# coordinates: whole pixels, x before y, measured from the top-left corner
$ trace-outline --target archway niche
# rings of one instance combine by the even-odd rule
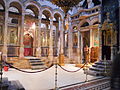
[[[38,40],[40,39],[37,38],[39,33],[39,26],[38,28],[39,24],[39,18],[38,20],[39,14],[39,8],[36,6],[32,4],[30,4],[26,7],[25,12],[24,27],[24,40],[23,38],[24,48],[24,56],[36,56],[37,47],[38,45]],[[25,37],[27,37],[29,41],[27,44],[24,42],[27,42],[27,39]]]

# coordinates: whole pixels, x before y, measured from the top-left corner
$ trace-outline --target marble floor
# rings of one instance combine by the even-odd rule
[[[7,71],[3,71],[4,73],[3,72],[3,77],[8,77],[9,81],[14,80],[19,80],[21,84],[25,87],[26,90],[47,90],[55,88],[55,66],[52,66],[52,67],[45,71],[37,73],[27,73],[21,72],[11,68]],[[57,73],[57,79],[58,79],[57,83],[57,87],[59,87],[72,84],[82,82],[86,80],[86,75],[85,75],[83,70],[81,69],[80,71],[72,73],[71,72],[67,72],[62,69],[58,66]],[[61,66],[67,70],[72,71],[74,71],[80,68],[76,67],[74,66],[76,65],[66,64],[65,66]],[[97,77],[91,76],[87,75],[88,80],[94,79],[99,77]],[[23,70],[30,71],[34,71],[36,70],[31,70],[25,69]]]

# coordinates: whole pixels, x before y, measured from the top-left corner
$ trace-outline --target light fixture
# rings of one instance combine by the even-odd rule
[[[65,15],[66,16],[69,10],[73,9],[71,8],[79,4],[80,1],[83,1],[81,0],[49,0],[50,2],[59,7],[62,7],[60,8],[64,11]]]

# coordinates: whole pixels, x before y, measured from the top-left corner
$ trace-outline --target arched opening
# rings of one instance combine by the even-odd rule
[[[91,36],[90,36],[89,23],[88,22],[84,22],[81,26],[82,30],[81,31],[83,30],[83,32],[81,32],[82,36],[82,43],[83,41],[82,46],[82,52],[80,53],[83,53],[83,62],[88,62],[89,61],[89,57],[88,59],[89,55],[90,42]],[[88,27],[88,28],[87,29],[87,27]]]
[[[24,45],[24,56],[33,56],[33,48],[32,50],[33,46],[33,37],[28,33],[24,35],[24,43],[23,41]]]
[[[73,29],[72,37],[73,39],[73,54],[74,58],[77,58],[78,56],[78,44],[79,42],[78,41],[80,36],[79,35],[79,31],[77,26],[74,26]]]
[[[16,56],[14,57],[19,56],[19,52],[20,38],[19,40],[20,36],[20,30],[19,26],[21,26],[21,22],[22,8],[21,4],[18,2],[11,2],[8,10],[9,11],[8,14],[8,18],[9,16],[8,21],[8,28],[7,32],[8,36],[8,42],[7,40],[8,44],[8,57],[14,56]]]
[[[4,29],[3,31],[4,27],[4,23],[5,19],[4,21],[5,17],[5,4],[3,0],[1,0],[0,3],[0,44],[3,44],[4,38]],[[3,50],[1,49],[0,49],[1,52]],[[0,48],[1,48],[1,47],[0,46]]]
[[[78,44],[78,34],[77,27],[75,25],[73,28],[73,47],[76,47]]]
[[[86,9],[90,8],[94,8],[93,7],[101,4],[100,0],[84,0],[82,7]]]
[[[41,29],[41,39],[40,37],[41,41],[41,56],[46,57],[48,57],[49,53],[49,49],[50,37],[50,23],[51,13],[47,10],[43,10],[42,15]]]
[[[61,43],[60,38],[60,32],[62,28],[61,29],[61,24],[62,18],[60,14],[59,13],[55,13],[54,16],[54,27],[55,25],[56,29],[54,29],[54,36],[53,34],[54,38],[53,38],[54,52],[53,51],[54,55],[59,55],[60,53],[60,43],[61,45],[60,41]]]
[[[100,0],[92,0],[92,1],[94,4],[94,6],[100,5],[101,4]]]
[[[28,45],[24,43],[24,55],[27,56],[36,56],[36,53],[38,45],[38,39],[37,39],[39,32],[38,34],[39,30],[39,27],[38,29],[39,22],[38,18],[39,14],[39,8],[37,8],[37,6],[30,4],[26,7],[25,12],[24,27],[24,40],[22,41],[27,42],[28,42]],[[29,40],[29,43],[26,38],[26,36]]]
[[[94,25],[99,24],[99,22],[97,21],[92,24]]]
[[[83,52],[84,62],[89,62],[89,54],[90,42],[90,31],[86,31],[82,33],[83,46]]]
[[[89,24],[90,23],[86,22],[80,26],[83,27],[89,26]]]

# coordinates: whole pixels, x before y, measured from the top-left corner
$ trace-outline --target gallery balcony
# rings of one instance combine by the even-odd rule
[[[99,5],[92,8],[88,9],[82,9],[80,10],[76,13],[71,16],[73,22],[74,21],[84,19],[89,17],[98,15],[99,14],[100,6]]]

